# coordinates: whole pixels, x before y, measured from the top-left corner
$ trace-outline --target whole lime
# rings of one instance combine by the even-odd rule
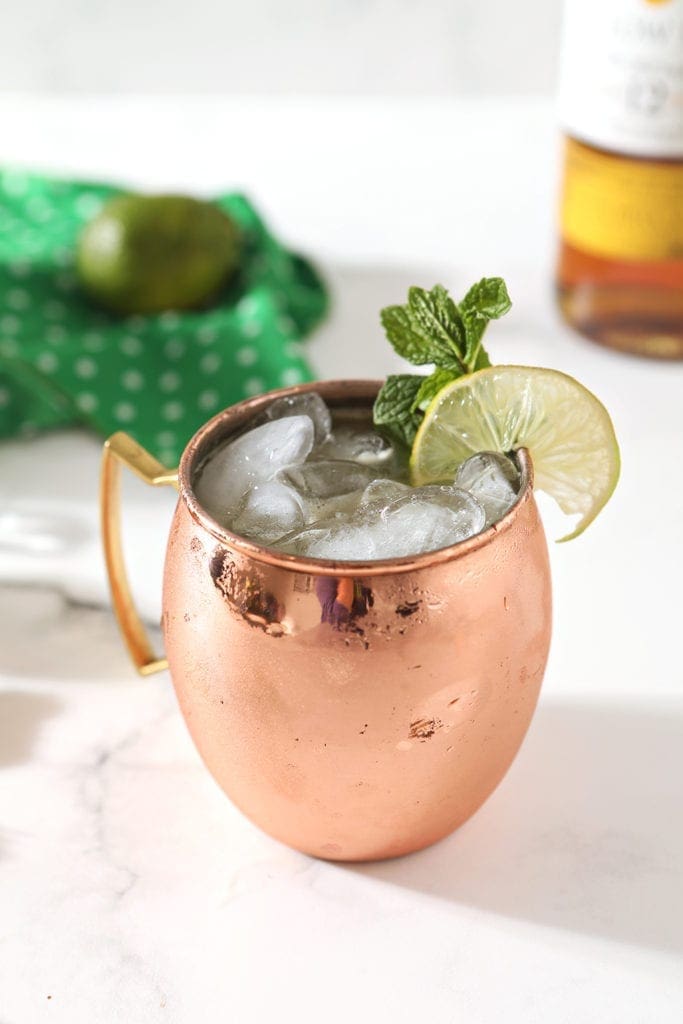
[[[121,195],[110,200],[96,217],[85,226],[79,237],[77,251],[77,269],[82,286],[92,298],[111,311],[126,314],[155,312],[170,309],[186,309],[204,305],[228,280],[237,268],[239,260],[239,233],[235,224],[222,210],[212,203],[180,195]]]

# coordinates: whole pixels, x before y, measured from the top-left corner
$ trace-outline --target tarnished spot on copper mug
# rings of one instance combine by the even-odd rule
[[[200,570],[204,563],[206,558],[206,553],[204,545],[202,542],[197,536],[193,536],[190,541],[190,558],[195,567]]]
[[[428,719],[419,719],[411,723],[409,733],[409,738],[424,741],[431,738],[437,731],[443,727],[443,723],[440,719],[434,718]]]
[[[419,734],[430,731],[430,722],[438,723],[434,732],[441,730],[446,734],[455,729],[459,730],[468,725],[474,715],[479,714],[485,697],[486,687],[482,682],[474,688],[467,685],[469,680],[462,680],[455,684],[450,684],[434,693],[420,705],[414,707],[414,719],[411,725],[411,737],[420,739],[429,738]]]
[[[404,618],[414,615],[420,608],[421,600],[406,601],[396,606],[396,614],[401,617]]]
[[[355,647],[365,651],[370,650],[371,645],[369,640],[366,636],[363,628],[352,623],[350,623],[344,627],[344,632],[348,633],[344,638],[344,643],[346,647]]]
[[[258,572],[244,572],[239,569],[227,550],[216,547],[210,561],[210,574],[214,585],[232,609],[238,613],[250,626],[261,629],[270,636],[281,637],[287,632],[286,626],[281,620],[285,612],[275,596],[264,588]]]

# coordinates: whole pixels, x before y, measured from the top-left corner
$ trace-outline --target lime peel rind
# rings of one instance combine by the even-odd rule
[[[580,535],[601,511],[615,489],[620,474],[620,454],[612,422],[602,403],[575,379],[559,371],[530,367],[497,365],[457,379],[442,389],[434,398],[427,409],[414,441],[410,463],[412,482],[416,485],[452,479],[459,464],[475,451],[492,450],[503,452],[525,448],[529,450],[534,467],[536,488],[550,494],[565,513],[582,515],[575,528],[559,541],[564,542]]]

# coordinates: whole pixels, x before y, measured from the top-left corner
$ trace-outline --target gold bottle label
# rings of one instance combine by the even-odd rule
[[[566,242],[578,249],[597,256],[621,260],[648,261],[683,259],[683,163],[626,159],[596,151],[569,139],[567,145],[564,189],[561,212],[562,233]]]

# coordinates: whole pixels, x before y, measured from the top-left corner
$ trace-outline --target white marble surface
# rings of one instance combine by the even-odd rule
[[[683,485],[680,474],[682,366],[659,366],[605,353],[559,327],[549,297],[554,151],[551,111],[544,104],[293,103],[205,101],[14,102],[0,99],[5,159],[202,188],[246,180],[285,235],[320,256],[337,290],[336,314],[311,348],[321,374],[384,373],[393,364],[374,323],[377,307],[400,296],[406,284],[440,277],[455,288],[486,271],[507,275],[516,309],[490,333],[492,356],[498,361],[546,363],[573,373],[601,394],[613,413],[625,456],[622,482],[609,508],[581,540],[551,549],[555,592],[555,636],[540,708],[511,773],[482,810],[456,834],[427,852],[390,863],[352,868],[310,861],[258,833],[224,798],[198,761],[165,676],[139,681],[127,663],[108,610],[80,607],[45,585],[26,560],[0,556],[0,805],[0,1022],[126,1022],[399,1021],[535,1024],[674,1024],[683,1010],[683,713],[680,656]],[[71,596],[102,599],[94,533],[97,443],[65,434],[35,444],[0,446],[0,501],[43,502],[84,524],[85,546],[54,562],[49,580]],[[154,532],[162,539],[169,512],[156,491],[131,495],[147,532],[130,537],[135,560]],[[397,129],[421,124],[424,147],[398,156],[391,144]],[[151,616],[155,612],[156,554],[147,563],[145,600]],[[216,136],[215,124],[230,124],[243,141],[238,153]],[[477,156],[476,167],[462,159],[462,138]],[[276,164],[267,157],[274,142],[282,156]],[[551,534],[558,521],[546,507]]]

